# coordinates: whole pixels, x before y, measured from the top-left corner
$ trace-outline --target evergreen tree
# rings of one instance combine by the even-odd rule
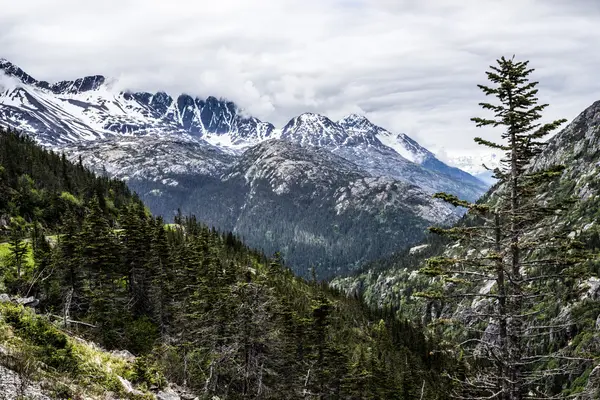
[[[61,305],[64,322],[66,325],[71,315],[75,318],[79,318],[87,311],[89,304],[84,291],[84,276],[81,264],[80,244],[79,239],[80,225],[77,219],[77,215],[72,212],[66,212],[63,218],[63,222],[61,228],[61,235],[57,236],[57,243],[54,253],[54,267],[55,271],[52,283],[54,300],[53,305]]]
[[[470,217],[464,225],[448,229],[432,228],[432,231],[459,241],[469,252],[468,256],[452,257],[442,256],[429,259],[423,273],[443,278],[444,287],[451,292],[431,291],[420,295],[436,299],[455,298],[481,301],[473,311],[473,320],[468,325],[469,333],[462,345],[468,356],[469,371],[465,377],[454,377],[458,385],[456,398],[515,400],[530,398],[546,398],[559,394],[547,392],[544,383],[552,374],[566,374],[560,355],[548,351],[548,347],[535,344],[548,339],[554,330],[561,329],[540,311],[539,304],[551,304],[555,295],[552,289],[556,283],[571,284],[578,272],[577,265],[582,260],[577,243],[548,225],[548,217],[565,210],[565,199],[552,197],[551,182],[561,174],[562,166],[531,166],[532,158],[543,150],[543,138],[557,128],[564,120],[543,124],[538,123],[547,104],[538,104],[536,82],[529,81],[530,69],[527,61],[522,62],[502,57],[487,75],[492,86],[478,85],[484,94],[496,97],[496,103],[481,103],[482,109],[493,111],[493,118],[472,118],[478,127],[503,127],[501,145],[476,137],[477,143],[505,152],[501,167],[494,171],[500,186],[486,205],[469,203],[442,192],[436,196],[456,206],[467,208]],[[560,366],[551,370],[542,367],[550,361]],[[480,290],[482,283],[490,290]]]
[[[34,263],[33,275],[31,279],[32,280],[27,294],[31,294],[36,293],[31,290],[36,286],[44,283],[47,279],[51,277],[53,273],[52,252],[51,246],[46,238],[44,229],[39,222],[32,223],[30,242],[31,241],[32,252]]]
[[[125,282],[125,276],[120,268],[120,249],[114,234],[101,208],[98,199],[94,198],[91,202],[89,212],[86,216],[80,236],[81,267],[86,277],[86,295],[90,300],[89,316],[96,325],[104,344],[109,347],[116,346],[122,334],[123,325],[128,319],[129,311],[125,307],[127,300]]]
[[[15,270],[17,280],[21,279],[22,270],[25,265],[25,259],[28,249],[27,243],[25,241],[26,232],[25,221],[21,218],[12,218],[9,226],[10,232],[9,236],[10,264]]]
[[[149,231],[148,218],[142,205],[138,204],[133,204],[124,211],[121,223],[122,230],[120,237],[123,247],[123,262],[127,270],[127,285],[129,294],[133,301],[132,308],[135,317],[147,316],[151,316],[151,308],[150,294],[151,280],[150,271],[147,267],[150,251],[151,242],[147,240],[149,236]]]
[[[151,226],[151,247],[147,266],[148,272],[151,277],[151,284],[149,297],[152,304],[153,317],[158,327],[161,336],[165,341],[168,331],[169,323],[172,319],[175,275],[171,254],[163,220],[159,216]]]

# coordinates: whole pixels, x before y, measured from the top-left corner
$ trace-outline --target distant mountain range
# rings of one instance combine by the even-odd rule
[[[395,134],[375,125],[362,115],[350,115],[336,122],[322,115],[306,113],[294,118],[281,129],[244,113],[232,102],[214,97],[203,99],[182,94],[175,98],[166,93],[126,92],[116,90],[105,77],[98,75],[53,84],[37,80],[7,60],[0,60],[0,69],[5,74],[0,79],[0,124],[25,132],[47,147],[64,152],[71,158],[82,157],[84,163],[98,172],[125,179],[151,207],[153,212],[171,218],[179,207],[183,213],[192,212],[217,228],[235,231],[252,245],[271,253],[280,249],[288,262],[304,275],[314,265],[323,277],[347,271],[364,262],[418,242],[428,224],[454,221],[458,216],[455,211],[431,198],[432,192],[445,191],[475,201],[490,185],[460,169],[445,164],[432,153],[404,134]]]

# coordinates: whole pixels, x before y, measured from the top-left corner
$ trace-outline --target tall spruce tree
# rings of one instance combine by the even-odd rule
[[[485,95],[496,97],[496,102],[479,103],[483,109],[493,112],[492,118],[471,118],[480,127],[502,127],[502,143],[495,143],[479,138],[474,139],[477,143],[506,153],[499,167],[493,171],[499,182],[498,188],[486,203],[473,204],[444,193],[434,195],[456,206],[469,209],[466,223],[449,229],[431,228],[433,232],[458,240],[464,250],[463,254],[430,258],[421,272],[442,278],[439,288],[420,295],[434,299],[452,299],[465,302],[470,314],[460,351],[465,352],[470,369],[465,375],[453,377],[457,384],[455,398],[513,400],[560,396],[560,389],[549,389],[548,381],[567,374],[565,358],[552,352],[547,344],[552,336],[566,328],[545,307],[555,301],[555,286],[572,284],[580,272],[577,267],[582,259],[578,244],[549,224],[550,217],[562,212],[569,201],[552,196],[551,184],[565,168],[558,166],[533,168],[532,160],[545,147],[542,139],[561,125],[565,119],[543,124],[538,123],[547,104],[538,104],[536,82],[529,81],[529,75],[535,70],[528,68],[528,62],[501,57],[487,74],[491,86],[478,85]]]

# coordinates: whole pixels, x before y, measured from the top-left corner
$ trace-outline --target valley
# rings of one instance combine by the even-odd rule
[[[483,110],[495,110],[495,117],[471,119],[480,127],[507,126],[500,144],[476,137],[478,143],[496,150],[491,156],[466,155],[453,161],[465,170],[451,167],[404,134],[395,134],[354,113],[336,122],[321,114],[302,113],[280,128],[247,115],[230,100],[119,90],[101,74],[57,83],[40,82],[7,60],[0,61],[0,125],[0,198],[2,289],[0,348],[10,361],[0,362],[0,373],[26,383],[10,391],[67,397],[113,395],[131,398],[182,398],[447,399],[454,398],[512,400],[535,398],[596,399],[600,392],[598,315],[600,255],[600,102],[595,102],[549,140],[540,141],[566,121],[537,124],[546,105],[536,106],[537,82],[527,84],[527,63],[501,58],[490,79],[498,88],[479,87],[487,94],[495,94],[502,105],[481,103]],[[107,370],[86,357],[102,358],[115,367]],[[37,361],[31,373],[22,368],[30,356]]]

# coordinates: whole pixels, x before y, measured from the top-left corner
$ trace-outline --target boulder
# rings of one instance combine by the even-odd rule
[[[26,307],[35,307],[39,304],[39,300],[32,296],[24,298],[18,298],[14,299],[14,303],[20,304]]]
[[[122,358],[128,360],[133,360],[136,358],[135,357],[132,353],[127,350],[114,350],[110,352],[112,354],[111,355]]]
[[[158,392],[156,395],[157,400],[181,400],[181,398],[174,390],[170,388],[167,388]]]
[[[135,395],[142,396],[143,394],[142,392],[134,388],[132,384],[127,380],[121,377],[122,376],[117,376],[126,393],[129,393]]]

